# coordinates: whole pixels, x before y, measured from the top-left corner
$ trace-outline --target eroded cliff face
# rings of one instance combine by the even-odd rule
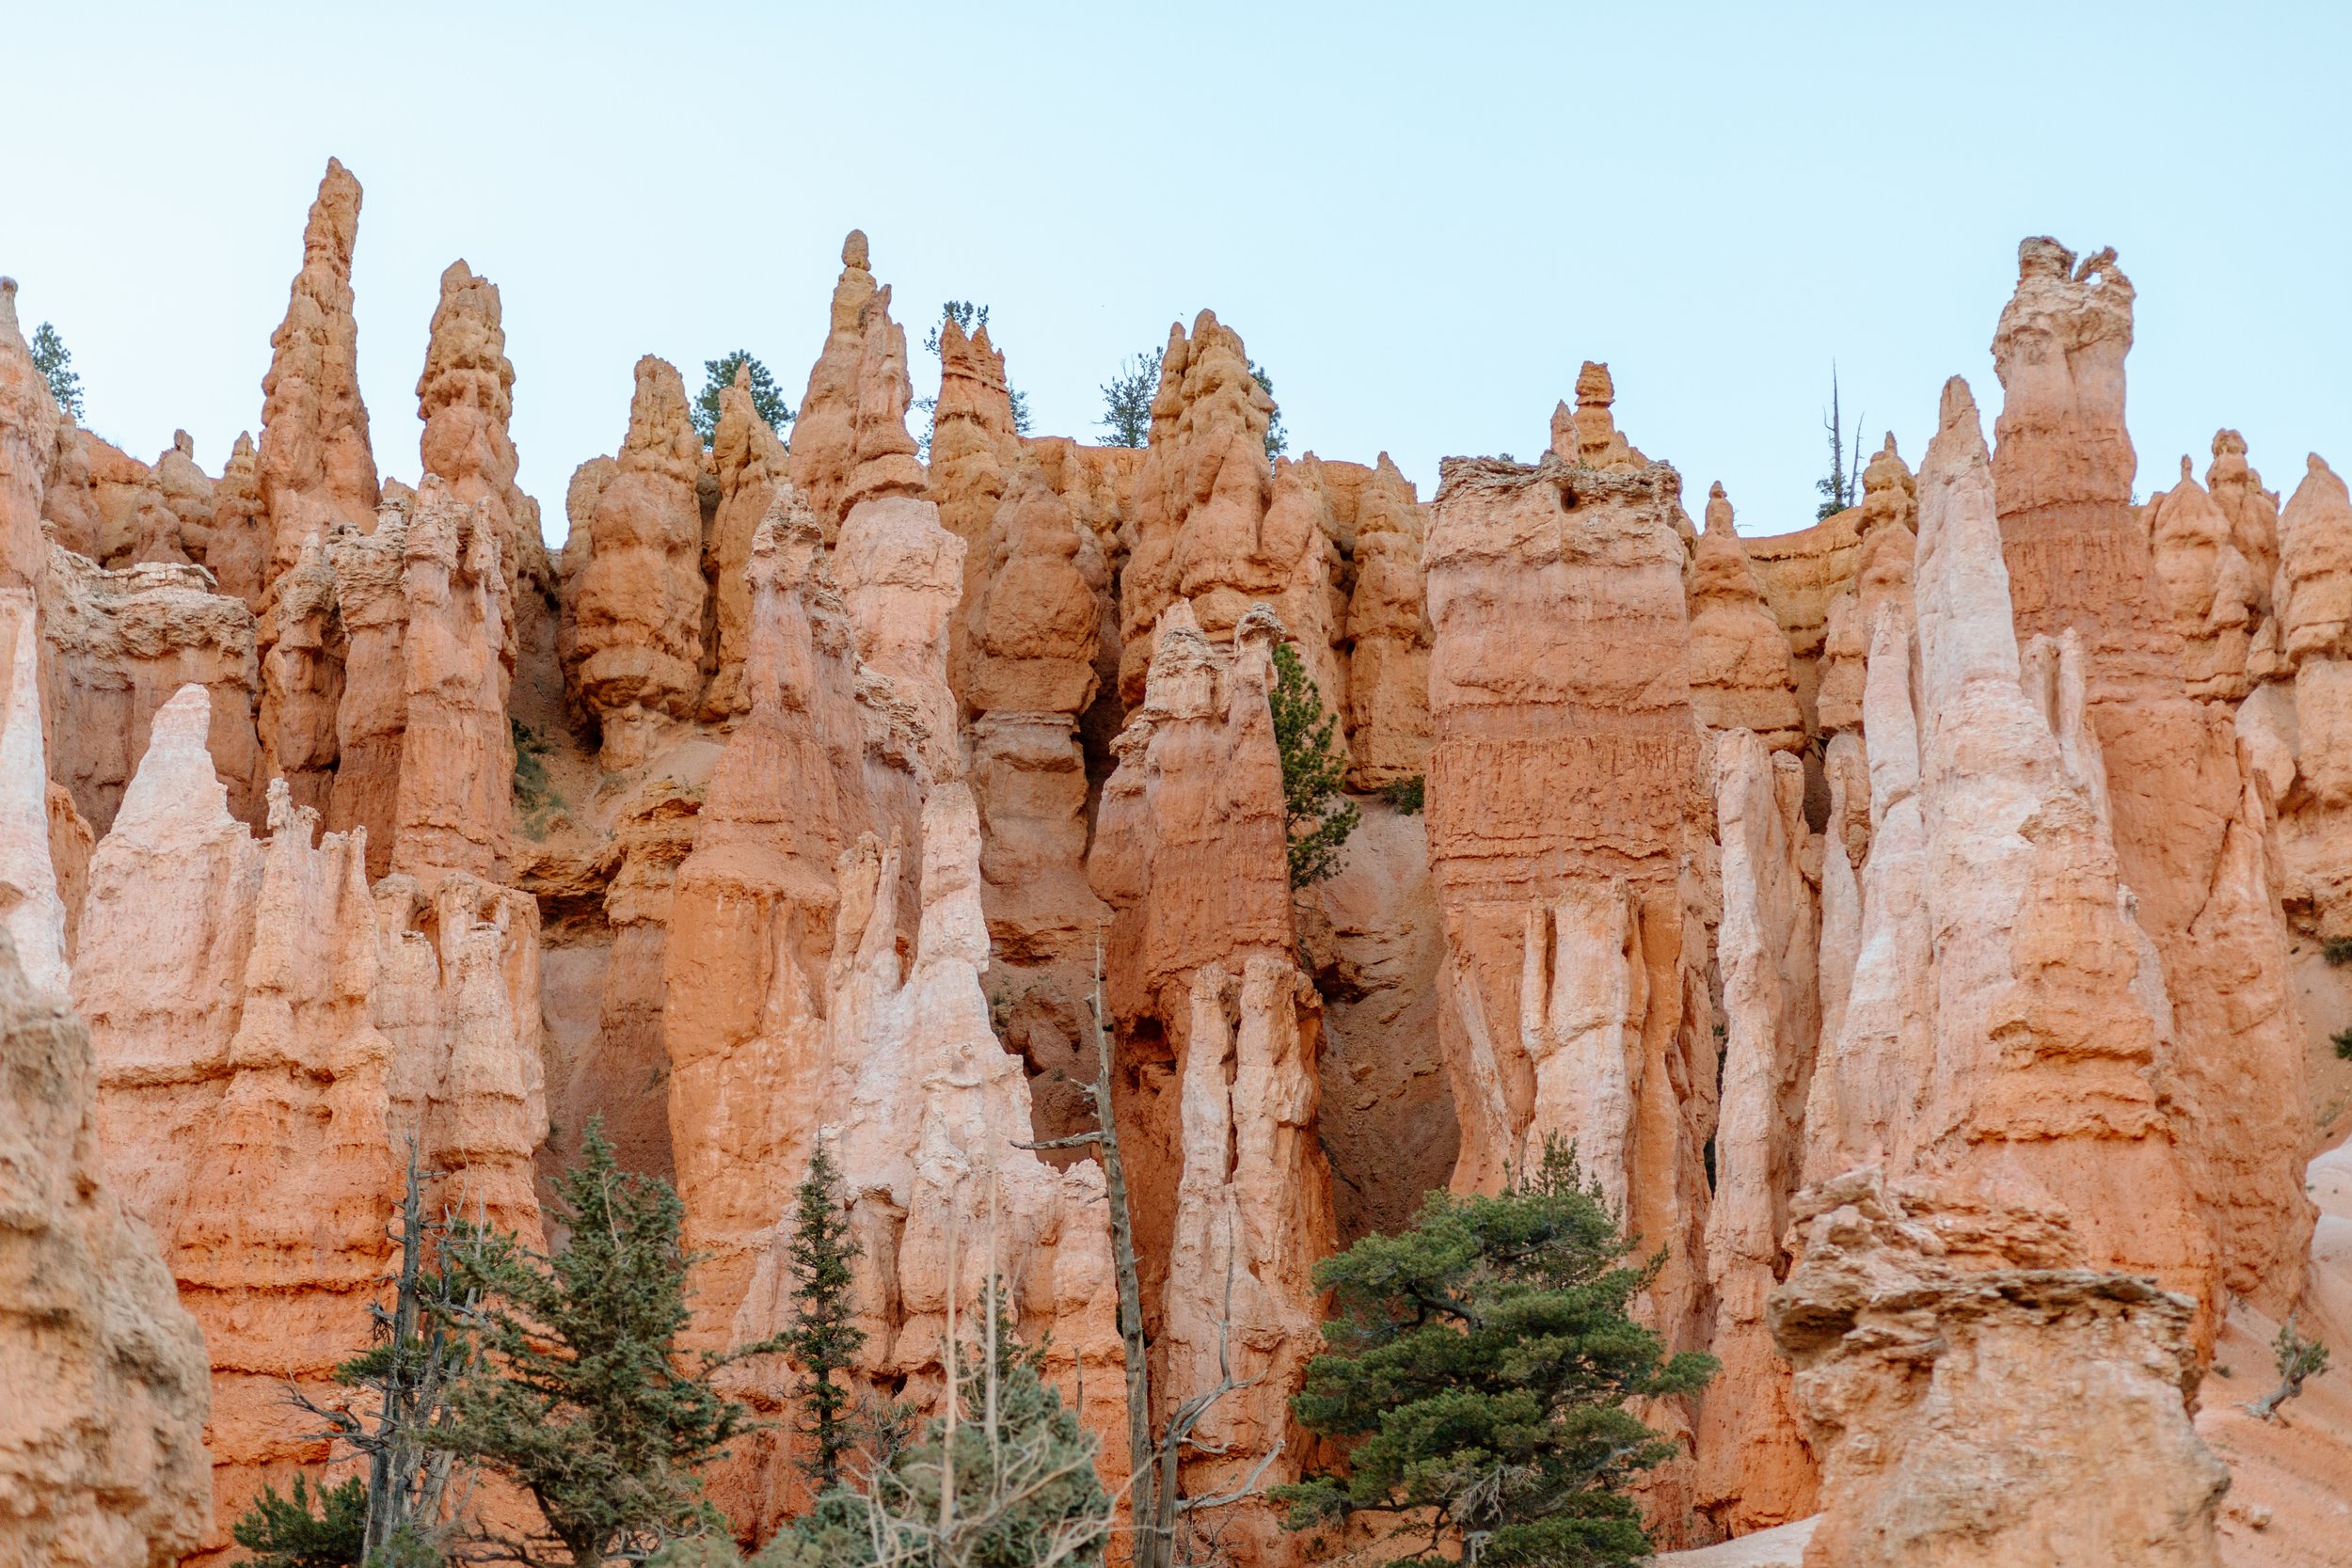
[[[1144,449],[1019,434],[999,343],[946,322],[928,464],[911,435],[906,337],[854,231],[789,446],[731,386],[706,450],[673,368],[641,360],[622,449],[578,469],[559,562],[517,484],[499,292],[460,261],[445,272],[418,384],[418,483],[378,477],[358,397],[350,269],[358,186],[332,165],[312,213],[260,426],[211,478],[183,439],[146,465],[59,416],[0,289],[0,918],[24,969],[89,1018],[96,1134],[40,1144],[41,1240],[81,1236],[59,1290],[126,1278],[141,1221],[208,1342],[215,1511],[183,1439],[190,1368],[98,1369],[109,1324],[43,1343],[62,1369],[19,1491],[1,1412],[0,1529],[30,1519],[59,1561],[213,1560],[253,1491],[326,1457],[280,1401],[363,1342],[411,1138],[447,1201],[540,1242],[537,1191],[599,1116],[628,1165],[675,1180],[696,1263],[692,1349],[740,1347],[787,1324],[792,1196],[820,1138],[842,1163],[858,1238],[865,1389],[935,1402],[949,1309],[972,1313],[993,1266],[1120,1477],[1129,1463],[1104,1179],[1088,1152],[1019,1147],[1091,1126],[1098,942],[1160,1416],[1232,1374],[1180,1473],[1187,1496],[1295,1475],[1310,1446],[1286,1406],[1321,1338],[1312,1265],[1345,1239],[1406,1224],[1429,1186],[1489,1192],[1560,1136],[1662,1263],[1638,1311],[1672,1343],[1724,1361],[1708,1393],[1643,1413],[1684,1449],[1642,1495],[1663,1543],[1762,1531],[1820,1509],[1811,1562],[2072,1560],[2210,1561],[2215,1475],[2184,1403],[2225,1315],[2333,1310],[2331,1274],[2307,1297],[2303,1047],[2342,1022],[2296,1015],[2285,942],[2310,944],[2299,990],[2331,1006],[2318,940],[2350,936],[2352,496],[2317,457],[2282,508],[2226,430],[2208,468],[2134,510],[2122,391],[2131,293],[2113,262],[2031,241],[1994,351],[2009,396],[1994,453],[1957,383],[1915,479],[1888,438],[1855,506],[1796,534],[1742,538],[1719,486],[1693,530],[1677,476],[1618,432],[1608,367],[1586,364],[1538,465],[1451,459],[1427,507],[1393,464],[1266,458],[1267,399],[1239,337],[1209,312],[1172,334]],[[1289,887],[1282,775],[1266,701],[1275,641],[1291,641],[1339,724],[1364,821],[1329,880]],[[739,1533],[763,1536],[807,1497],[783,1425],[753,1435],[709,1482]],[[729,1392],[782,1421],[791,1370],[763,1358],[729,1370]],[[1245,1568],[1298,1549],[1253,1505],[1224,1536]],[[171,1335],[155,1273],[104,1307]],[[152,1451],[111,1440],[119,1411],[154,1411]]]
[[[88,1034],[59,990],[28,978],[10,934],[0,932],[0,1364],[8,1368],[8,1397],[0,1401],[0,1558],[63,1568],[165,1568],[202,1542],[212,1514],[212,1485],[203,1443],[212,1406],[204,1337],[178,1299],[154,1234],[128,1210],[102,1167],[97,1112],[98,1078]]]

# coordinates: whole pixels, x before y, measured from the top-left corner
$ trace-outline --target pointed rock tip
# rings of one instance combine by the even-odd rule
[[[1576,391],[1579,402],[1605,405],[1613,400],[1613,380],[1606,362],[1585,361],[1581,368],[1576,384]]]
[[[738,363],[732,384],[736,388],[748,391],[750,388],[749,375],[749,359]]]
[[[167,820],[198,818],[221,824],[230,822],[226,793],[210,755],[208,740],[212,713],[212,693],[199,683],[183,684],[156,712],[151,723],[149,744],[125,791],[112,832],[126,834],[126,842],[136,841],[151,825]]]
[[[841,251],[841,259],[845,268],[855,270],[867,270],[869,266],[869,245],[866,234],[861,229],[853,229],[846,235]]]
[[[1734,532],[1733,523],[1734,512],[1724,484],[1719,481],[1711,483],[1705,510],[1705,531],[1709,534]]]
[[[1949,378],[1942,389],[1939,413],[1939,431],[1949,431],[1964,420],[1972,424],[1979,424],[1980,420],[1971,389],[1963,377],[1956,375]]]

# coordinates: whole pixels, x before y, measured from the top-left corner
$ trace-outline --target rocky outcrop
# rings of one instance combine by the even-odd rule
[[[1263,447],[1273,402],[1251,375],[1248,355],[1239,336],[1204,309],[1188,335],[1173,325],[1163,358],[1149,446],[1135,479],[1134,548],[1121,578],[1120,696],[1131,706],[1142,700],[1157,617],[1180,597],[1190,602],[1196,625],[1216,641],[1229,642],[1241,615],[1259,601],[1275,607],[1330,707],[1344,711],[1342,673],[1331,647],[1340,629],[1334,616],[1319,472],[1308,463],[1283,465],[1280,479],[1269,467]]]
[[[179,544],[190,561],[206,564],[211,544],[217,484],[195,460],[193,439],[185,430],[175,431],[173,445],[158,455],[152,469],[157,489],[176,520]]]
[[[739,366],[734,383],[721,391],[721,405],[711,451],[720,495],[702,564],[712,584],[716,645],[705,651],[715,662],[703,703],[703,717],[723,720],[746,707],[745,666],[751,632],[751,591],[747,575],[754,535],[788,474],[785,442],[758,413],[751,396],[748,363]]]
[[[201,1323],[214,1372],[213,1455],[216,1509],[207,1550],[228,1547],[228,1530],[263,1481],[326,1457],[311,1422],[282,1398],[286,1383],[327,1397],[332,1366],[368,1338],[367,1304],[390,1266],[385,1218],[397,1202],[398,1178],[386,1123],[391,1048],[371,1011],[378,972],[376,927],[358,842],[332,833],[313,847],[314,823],[273,784],[269,840],[256,843],[231,819],[203,748],[207,694],[189,687],[166,705],[117,823],[95,853],[77,953],[74,1001],[90,1022],[102,1080],[101,1123],[110,1177],[162,1238],[183,1302]]]
[[[47,473],[56,448],[61,417],[46,383],[34,365],[16,313],[16,280],[0,277],[0,588],[33,588],[45,576],[47,548],[42,531]]]
[[[2185,689],[2183,650],[2161,591],[2148,534],[2130,505],[2135,459],[2124,425],[2124,358],[2131,341],[2133,291],[2109,250],[2082,261],[2046,237],[2021,245],[2019,283],[1994,340],[1994,361],[2007,393],[1992,467],[2019,639],[2075,632],[2084,644],[2089,725],[2112,780],[2113,838],[2121,880],[2137,898],[2137,923],[2154,942],[2176,1041],[2158,1065],[2171,1130],[2229,1289],[2280,1308],[2299,1291],[2312,1212],[2301,1190],[2303,1062],[2286,989],[2283,929],[2261,864],[2266,826],[2250,792],[2228,714],[2198,704]]]
[[[1701,730],[1687,696],[1683,518],[1671,467],[1606,472],[1549,458],[1536,467],[1484,459],[1446,464],[1424,555],[1434,641],[1430,689],[1434,741],[1427,787],[1430,860],[1447,940],[1438,1030],[1462,1129],[1456,1190],[1494,1191],[1508,1169],[1540,1155],[1547,1133],[1576,1138],[1585,1173],[1629,1204],[1629,1224],[1667,1259],[1653,1291],[1658,1324],[1672,1341],[1692,1335],[1706,1210],[1705,1145],[1713,1129],[1714,1050],[1700,932],[1687,907],[1681,866],[1713,832],[1701,768]]]
[[[259,681],[254,618],[240,601],[211,593],[202,572],[187,565],[139,564],[118,570],[100,568],[86,557],[52,547],[41,590],[44,705],[49,717],[50,776],[72,792],[79,814],[102,835],[110,826],[138,760],[145,752],[153,714],[179,688],[193,681],[214,693],[208,742],[216,775],[227,789],[231,814],[250,825],[261,819],[267,764],[255,729],[255,701]]]
[[[339,610],[336,578],[319,535],[307,540],[294,562],[270,581],[257,630],[262,679],[258,717],[263,772],[271,779],[285,779],[295,806],[324,816],[328,810],[340,757],[338,718],[344,684],[345,636]]]
[[[1949,1197],[1927,1186],[1887,1182],[1870,1169],[1809,1191],[1799,1201],[1803,1260],[1771,1303],[1774,1336],[1795,1369],[1794,1392],[1822,1465],[1822,1516],[1803,1557],[1807,1568],[1940,1564],[2047,1568],[2077,1562],[2215,1568],[2214,1515],[2229,1477],[2191,1429],[2184,1403],[2200,1377],[2188,1301],[2130,1275],[2089,1267],[2063,1212]]]
[[[0,644],[8,650],[5,686],[0,692],[0,927],[10,938],[13,964],[33,991],[62,992],[67,982],[67,911],[52,855],[51,787],[43,765],[43,703],[38,677],[39,649],[36,602],[28,591],[0,590]]]
[[[1805,863],[1820,853],[1803,816],[1804,770],[1796,758],[1749,731],[1733,729],[1716,738],[1716,778],[1723,904],[1717,948],[1726,1031],[1714,1159],[1714,1197],[1707,1222],[1707,1274],[1716,1308],[1710,1349],[1724,1368],[1704,1397],[1697,1434],[1700,1505],[1724,1528],[1740,1534],[1801,1519],[1813,1509],[1817,1467],[1790,1402],[1788,1368],[1773,1349],[1765,1307],[1778,1278],[1781,1242],[1802,1169],[1804,1114],[1820,1021],[1818,920]]]
[[[1614,400],[1613,381],[1605,363],[1587,361],[1581,367],[1576,385],[1577,405],[1572,413],[1565,401],[1557,404],[1551,420],[1551,451],[1565,463],[1607,472],[1639,472],[1649,461],[1629,444],[1616,429],[1612,410]]]
[[[707,584],[701,569],[702,528],[696,487],[704,447],[690,420],[684,387],[675,368],[648,355],[637,363],[628,429],[616,464],[595,493],[586,560],[567,584],[566,606],[572,634],[567,683],[576,702],[599,725],[602,767],[611,771],[643,763],[667,720],[691,718],[701,698]]]
[[[842,250],[843,268],[832,294],[829,331],[794,420],[788,464],[790,481],[807,500],[828,543],[832,542],[848,509],[850,482],[858,461],[857,416],[866,337],[865,312],[877,293],[866,234],[853,229],[845,239]]]
[[[2157,580],[2182,648],[2182,674],[2191,696],[2234,703],[2248,694],[2247,660],[2267,587],[2233,544],[2231,521],[2209,492],[2195,480],[2189,457],[2181,459],[2180,483],[2173,490],[2155,492],[2144,509]]]
[[[181,546],[178,517],[168,504],[154,473],[145,465],[90,433],[77,432],[98,531],[89,553],[103,564],[119,566],[140,562],[188,564],[190,558]]]
[[[1109,1008],[1120,1031],[1115,1080],[1147,1307],[1163,1355],[1159,1415],[1216,1386],[1219,1344],[1228,1335],[1235,1376],[1265,1379],[1222,1401],[1208,1419],[1232,1447],[1185,1463],[1188,1491],[1232,1480],[1293,1430],[1275,1387],[1316,1348],[1320,1313],[1305,1262],[1334,1244],[1328,1167],[1316,1142],[1320,1002],[1297,968],[1285,849],[1280,773],[1266,695],[1279,623],[1262,608],[1242,617],[1230,656],[1195,625],[1189,604],[1175,603],[1160,618],[1145,698],[1115,743],[1120,765],[1104,788],[1089,877],[1114,914],[1107,954]],[[1292,1439],[1274,1470],[1295,1474],[1299,1443]]]
[[[203,562],[214,574],[219,594],[242,600],[258,619],[263,608],[269,543],[269,520],[260,485],[258,451],[249,434],[240,433],[214,491],[213,522]]]
[[[1794,751],[1805,745],[1805,731],[1796,696],[1788,641],[1768,609],[1734,525],[1732,509],[1721,483],[1712,486],[1706,510],[1706,530],[1694,544],[1688,592],[1690,625],[1689,677],[1691,704],[1700,721],[1711,729],[1744,729],[1759,735],[1774,750]]]
[[[495,544],[502,573],[493,597],[504,607],[499,656],[510,675],[523,645],[532,640],[521,621],[543,613],[552,585],[537,502],[520,492],[516,481],[519,459],[509,433],[515,369],[507,357],[498,286],[475,275],[461,259],[444,271],[417,395],[423,427],[420,441],[422,476],[441,479],[459,501],[476,505]]]
[[[706,1256],[695,1271],[695,1340],[713,1349],[726,1344],[758,1258],[807,1163],[829,1070],[826,1017],[838,897],[834,863],[864,832],[913,825],[918,786],[907,717],[891,711],[883,687],[862,676],[813,515],[788,488],[755,534],[751,565],[753,633],[746,664],[749,703],[708,784],[691,854],[677,869],[670,898],[662,1032],[670,1067],[669,1118],[688,1245]]]
[[[1095,942],[1108,913],[1085,879],[1089,784],[1077,725],[1095,696],[1100,635],[1109,598],[1109,572],[1096,538],[1076,521],[1033,463],[1015,467],[983,547],[984,568],[972,574],[961,617],[969,673],[962,690],[971,712],[972,782],[983,823],[982,895],[994,958],[989,989],[998,1030],[1029,1065],[1041,1134],[1059,1136],[1091,1124],[1095,1045],[1086,1008]]]
[[[1347,668],[1345,721],[1353,763],[1348,782],[1367,791],[1425,774],[1429,749],[1428,671],[1431,634],[1420,564],[1426,520],[1412,488],[1384,452],[1356,498],[1352,551],[1354,580],[1345,616],[1345,637],[1350,646]]]
[[[8,1367],[8,1396],[0,1402],[0,1560],[61,1568],[164,1568],[201,1543],[212,1519],[212,1486],[203,1446],[211,1408],[203,1335],[178,1300],[154,1234],[130,1212],[102,1168],[95,1114],[100,1089],[88,1033],[56,989],[28,980],[8,933],[0,930],[0,1363]]]
[[[2321,457],[2312,454],[2303,479],[2279,518],[2281,597],[2264,639],[2277,647],[2265,681],[2245,703],[2233,721],[2278,808],[2277,838],[2283,879],[2280,890],[2289,907],[2328,940],[2352,929],[2352,834],[2344,831],[2344,811],[2352,797],[2352,493]]]
[[[305,228],[303,263],[292,285],[287,314],[271,338],[272,362],[262,385],[264,403],[256,472],[270,535],[264,584],[294,567],[311,535],[323,536],[340,521],[369,529],[381,496],[357,372],[357,331],[350,273],[361,200],[360,183],[336,160],[330,159]]]
[[[1001,351],[993,345],[985,322],[970,337],[951,315],[940,324],[938,344],[943,377],[933,406],[927,477],[929,497],[938,507],[941,525],[966,544],[964,600],[968,606],[984,588],[993,524],[1023,454]],[[966,625],[960,619],[953,628],[949,662],[951,684],[968,701],[973,651]]]
[[[1894,600],[1909,606],[1915,547],[1916,514],[1915,480],[1899,454],[1890,432],[1881,451],[1874,455],[1863,472],[1864,499],[1856,513],[1857,542],[1848,562],[1851,574],[1829,603],[1822,629],[1815,727],[1822,731],[1855,730],[1861,723],[1867,663],[1881,605]]]

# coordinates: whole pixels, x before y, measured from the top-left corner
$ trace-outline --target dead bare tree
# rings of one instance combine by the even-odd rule
[[[1178,1465],[1184,1454],[1222,1452],[1196,1436],[1202,1419],[1220,1401],[1256,1382],[1232,1378],[1228,1354],[1232,1249],[1228,1245],[1227,1309],[1219,1325],[1219,1382],[1179,1403],[1158,1433],[1152,1432],[1148,1354],[1128,1193],[1111,1093],[1113,1034],[1104,1003],[1102,941],[1098,931],[1089,1005],[1096,1038],[1098,1065],[1093,1089],[1097,1126],[1083,1132],[1020,1146],[1039,1150],[1089,1147],[1098,1149],[1104,1167],[1119,1299],[1119,1317],[1126,1378],[1131,1473],[1127,1493],[1134,1568],[1179,1568],[1179,1525],[1190,1515],[1229,1506],[1257,1493],[1258,1483],[1281,1449],[1279,1444],[1258,1460],[1240,1487],[1191,1499],[1181,1496]]]

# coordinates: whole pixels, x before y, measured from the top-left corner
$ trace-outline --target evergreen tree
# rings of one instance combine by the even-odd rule
[[[850,1368],[867,1337],[853,1321],[851,1261],[860,1255],[842,1201],[837,1169],[820,1139],[797,1194],[797,1221],[789,1250],[797,1321],[777,1341],[801,1374],[793,1391],[803,1406],[803,1432],[814,1437],[818,1450],[808,1471],[823,1489],[839,1484],[841,1457],[852,1445],[850,1418],[850,1388],[834,1381],[834,1373]]]
[[[1323,1330],[1331,1348],[1313,1361],[1292,1408],[1310,1430],[1350,1443],[1348,1473],[1320,1472],[1277,1491],[1298,1529],[1361,1512],[1406,1515],[1396,1532],[1429,1536],[1414,1563],[1477,1561],[1488,1568],[1615,1568],[1645,1561],[1651,1547],[1628,1486],[1677,1449],[1624,1408],[1629,1401],[1696,1392],[1714,1373],[1712,1356],[1665,1354],[1656,1335],[1630,1318],[1631,1303],[1657,1275],[1663,1254],[1638,1267],[1626,1263],[1634,1246],[1595,1186],[1584,1186],[1572,1151],[1549,1141],[1541,1165],[1493,1197],[1431,1193],[1410,1230],[1368,1238],[1316,1267],[1317,1285],[1335,1292],[1338,1316]]]
[[[1110,445],[1136,448],[1147,446],[1151,423],[1151,408],[1158,389],[1165,349],[1155,348],[1146,355],[1137,356],[1122,363],[1120,373],[1101,387],[1106,411],[1099,423],[1108,434]]]
[[[722,409],[722,393],[733,384],[739,367],[748,367],[748,387],[755,414],[782,437],[794,416],[767,367],[748,351],[740,348],[718,359],[706,361],[707,383],[691,406],[690,418],[706,445],[713,442]]]
[[[66,414],[78,422],[85,411],[81,377],[71,369],[72,356],[51,323],[43,322],[37,327],[30,345],[31,360],[36,370],[43,376],[56,402]]]
[[[1268,427],[1264,439],[1264,451],[1269,462],[1287,451],[1287,437],[1282,426],[1279,405],[1276,404],[1271,414]],[[1250,376],[1271,400],[1273,396],[1273,385],[1268,373],[1258,362],[1251,360],[1248,365]]]
[[[1861,433],[1863,420],[1859,415],[1855,423],[1851,466],[1848,462],[1841,405],[1836,372],[1833,365],[1833,400],[1831,408],[1824,413],[1824,425],[1829,441],[1832,461],[1827,476],[1817,482],[1816,490],[1824,498],[1817,509],[1817,520],[1824,520],[1860,501],[1860,472],[1864,456]]]
[[[707,1528],[713,1516],[694,1472],[748,1426],[748,1413],[712,1388],[709,1376],[724,1362],[775,1350],[770,1340],[685,1369],[675,1340],[689,1320],[684,1275],[693,1259],[678,1244],[682,1205],[666,1181],[620,1171],[597,1119],[590,1122],[578,1164],[556,1181],[549,1220],[570,1238],[551,1258],[530,1251],[509,1235],[459,1225],[447,1248],[451,1275],[480,1303],[456,1316],[478,1349],[452,1393],[452,1420],[434,1434],[437,1445],[499,1471],[532,1497],[561,1549],[580,1568],[618,1554],[640,1559],[671,1536]],[[542,1544],[493,1541],[508,1560],[541,1561]]]
[[[1348,762],[1344,744],[1337,737],[1337,716],[1327,714],[1317,689],[1293,646],[1281,642],[1273,650],[1276,679],[1268,697],[1282,769],[1291,885],[1300,889],[1330,876],[1338,867],[1342,849],[1359,820],[1359,810],[1341,795]]]
[[[251,1509],[232,1525],[232,1539],[251,1553],[251,1568],[358,1568],[363,1560],[368,1499],[366,1483],[357,1476],[333,1488],[310,1488],[304,1474],[295,1475],[290,1496],[280,1497],[267,1481]]]

